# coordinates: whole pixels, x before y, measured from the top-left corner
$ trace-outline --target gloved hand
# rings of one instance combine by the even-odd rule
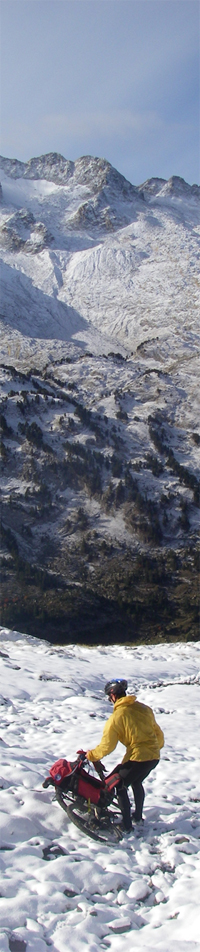
[[[85,751],[81,749],[77,751],[77,753],[79,756],[81,760],[85,760],[86,757],[87,759],[87,755]]]
[[[92,763],[101,780],[104,781],[104,773],[106,772],[106,768],[105,767],[101,762],[102,761],[96,761]]]

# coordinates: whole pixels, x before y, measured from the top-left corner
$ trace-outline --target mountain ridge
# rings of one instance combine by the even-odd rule
[[[81,157],[74,161],[68,160],[62,155],[58,153],[48,153],[32,158],[26,162],[15,159],[10,159],[6,157],[0,156],[0,167],[14,178],[26,177],[27,178],[43,178],[56,183],[56,181],[67,183],[74,174],[81,179],[81,172],[83,176],[89,171],[89,179],[92,173],[98,179],[98,172],[104,181],[106,176],[111,177],[117,181],[122,182],[131,187],[135,192],[144,188],[154,189],[157,183],[161,183],[161,187],[169,183],[172,188],[181,187],[194,194],[200,195],[200,187],[196,184],[189,185],[183,178],[173,175],[168,180],[157,177],[150,178],[136,187],[129,181],[105,159],[89,155]]]

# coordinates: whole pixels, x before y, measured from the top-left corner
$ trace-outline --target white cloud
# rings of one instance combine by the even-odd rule
[[[154,111],[142,113],[133,112],[127,109],[114,109],[107,111],[93,111],[87,112],[81,111],[73,114],[69,113],[53,114],[44,117],[43,122],[47,133],[57,132],[58,133],[67,133],[68,136],[76,137],[82,135],[90,135],[97,132],[102,135],[121,135],[126,134],[131,131],[141,134],[149,129],[157,130],[162,128],[163,122]]]
[[[173,174],[180,175],[191,183],[198,180],[198,163],[195,150],[195,125],[192,119],[183,120],[182,114],[177,118],[161,116],[156,110],[135,111],[131,109],[120,108],[91,111],[76,110],[73,114],[68,110],[58,113],[50,113],[38,118],[38,123],[13,121],[11,127],[7,121],[5,129],[6,150],[2,141],[2,152],[25,161],[36,155],[53,151],[61,152],[67,159],[74,160],[84,154],[103,156],[133,183],[138,184],[155,174],[167,178]],[[22,144],[26,142],[26,152]]]

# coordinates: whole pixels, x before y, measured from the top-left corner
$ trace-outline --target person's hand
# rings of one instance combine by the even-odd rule
[[[90,760],[90,755],[89,757],[90,751],[87,751],[85,754],[86,759]]]
[[[100,760],[96,761],[94,761],[93,764],[96,770],[100,770],[104,772],[108,772],[106,771],[106,767],[102,764]]]

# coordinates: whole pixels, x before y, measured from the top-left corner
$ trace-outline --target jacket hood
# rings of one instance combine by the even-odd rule
[[[127,695],[129,696],[122,697],[116,700],[115,704],[114,705],[114,710],[119,707],[123,707],[124,706],[126,707],[132,705],[136,700],[136,696],[134,695]]]

